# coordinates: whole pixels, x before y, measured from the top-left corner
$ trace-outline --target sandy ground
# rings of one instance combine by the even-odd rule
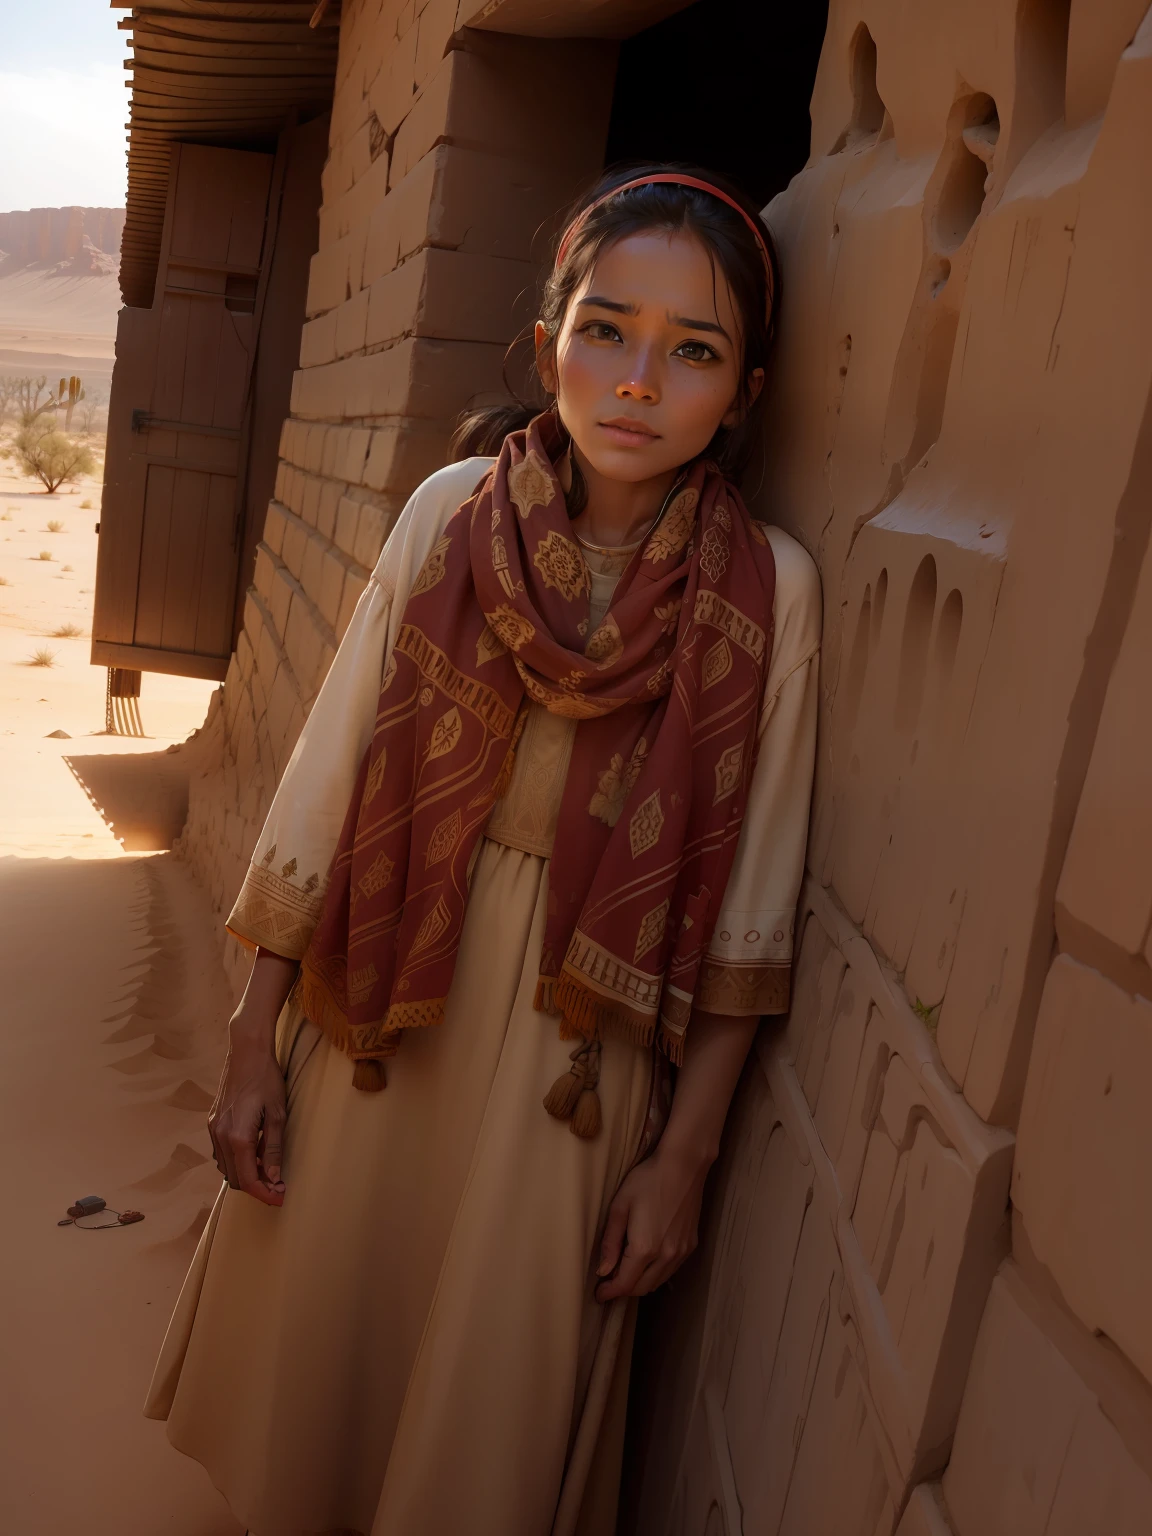
[[[164,845],[171,827],[179,761],[165,750],[201,724],[213,684],[146,674],[141,709],[147,739],[104,736],[105,671],[88,663],[99,478],[51,498],[7,472],[0,477],[0,928],[0,967],[6,983],[0,1046],[0,1164],[5,1170],[5,1262],[0,1268],[0,1369],[6,1410],[0,1444],[0,1532],[13,1536],[239,1536],[240,1529],[201,1468],[169,1447],[162,1425],[143,1419],[140,1409],[167,1319],[219,1180],[210,1158],[204,1115],[218,1074],[229,1001],[208,901],[185,867],[168,854],[132,851]],[[73,1199],[94,1192],[115,1209],[141,1208],[145,1222],[101,1232],[55,1225]],[[52,654],[53,666],[28,665],[40,647]],[[82,634],[54,638],[52,632],[69,623]]]

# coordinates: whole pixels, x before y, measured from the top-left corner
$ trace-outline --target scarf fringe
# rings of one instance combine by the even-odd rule
[[[650,1016],[640,1014],[625,1003],[610,1003],[575,976],[565,971],[559,978],[540,974],[535,989],[534,1006],[537,1011],[552,1015],[560,1015],[560,1038],[565,1039],[599,1040],[608,1037],[621,1038],[632,1044],[644,1047],[655,1044],[677,1068],[683,1065],[684,1034],[671,1031],[662,1021],[658,1026]]]
[[[324,982],[305,964],[301,969],[292,996],[308,1019],[318,1027],[335,1047],[354,1061],[353,1087],[362,1092],[380,1092],[388,1085],[384,1061],[396,1053],[401,1031],[407,1028],[427,1027],[443,1022],[446,999],[429,999],[416,1004],[391,1005],[381,1025],[385,1038],[375,1050],[367,1052],[357,1050],[355,1033],[349,1024],[347,1017]]]

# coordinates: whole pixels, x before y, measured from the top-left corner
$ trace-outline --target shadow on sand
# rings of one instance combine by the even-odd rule
[[[163,752],[140,754],[65,756],[66,763],[111,831],[129,853],[169,850],[183,828],[188,810],[188,768],[183,754]]]

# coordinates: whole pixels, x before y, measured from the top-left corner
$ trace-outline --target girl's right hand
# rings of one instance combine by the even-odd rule
[[[228,1054],[208,1122],[217,1167],[230,1186],[270,1206],[282,1206],[285,1186],[281,1179],[283,1139],[286,1116],[286,1083],[275,1057],[274,1039],[277,1019],[297,975],[297,963],[261,947],[257,954],[245,993],[230,1023]]]
[[[285,1081],[274,1056],[264,1043],[248,1043],[234,1033],[208,1123],[217,1165],[231,1189],[239,1190],[268,1205],[282,1206],[285,1188],[280,1176],[286,1108]]]

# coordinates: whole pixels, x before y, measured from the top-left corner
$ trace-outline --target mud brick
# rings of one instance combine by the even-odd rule
[[[950,1464],[942,1484],[957,1536],[1143,1536],[1152,1526],[1152,1483],[1145,1465],[1133,1457],[1125,1414],[1106,1406],[1112,1384],[1086,1381],[1070,1338],[1061,1337],[1059,1321],[1030,1289],[1016,1265],[1008,1263],[993,1286],[975,1350]],[[1085,1349],[1100,1348],[1088,1335],[1082,1342]]]
[[[299,579],[303,566],[304,551],[308,532],[306,525],[299,519],[294,517],[285,520],[284,535],[282,547],[282,561],[293,574]]]
[[[346,566],[335,551],[329,550],[324,554],[318,590],[315,597],[317,607],[329,626],[334,629],[339,615],[346,573]]]
[[[317,516],[317,530],[329,543],[334,533],[336,514],[342,488],[340,482],[326,479],[322,482]]]
[[[1152,1382],[1152,1342],[1147,1325],[1148,1298],[1152,1287],[1152,1118],[1148,1113],[1147,1086],[1152,1077],[1152,1001],[1130,995],[1094,969],[1060,955],[1049,972],[1037,1021],[1013,1179],[1013,1200],[1035,1257],[1049,1270],[1069,1307],[1089,1329],[1106,1336]]]
[[[339,309],[333,309],[305,323],[301,334],[300,361],[301,367],[314,367],[334,360],[337,355],[337,344],[336,337]]]
[[[366,343],[369,308],[369,290],[362,290],[335,311],[334,355],[347,356],[362,350]]]
[[[334,534],[334,542],[346,553],[351,555],[355,547],[356,535],[362,504],[357,500],[344,496],[339,501]]]
[[[282,549],[284,532],[288,514],[276,501],[271,501],[266,513],[263,534],[263,543],[274,553],[279,555]]]
[[[369,91],[368,100],[385,133],[394,135],[411,109],[415,92],[416,55],[419,37],[417,24],[413,21],[391,46],[386,63]]]
[[[396,422],[383,425],[372,432],[372,444],[363,476],[364,484],[375,490],[408,495],[426,478],[444,465],[447,459],[449,431],[446,423],[401,418]]]

